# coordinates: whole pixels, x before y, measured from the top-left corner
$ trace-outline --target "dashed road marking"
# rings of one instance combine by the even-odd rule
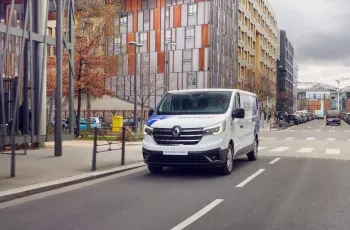
[[[295,139],[295,137],[288,137],[284,140],[291,140]]]
[[[258,149],[259,151],[265,149],[267,147],[258,147]]]
[[[307,141],[311,141],[317,139],[314,137],[310,137],[306,138]]]
[[[327,138],[327,141],[335,141],[335,138]]]
[[[275,159],[269,162],[269,164],[273,164],[280,160],[282,158],[275,158]]]
[[[259,169],[259,170],[240,183],[235,187],[242,187],[244,186],[260,174],[266,170],[264,169]]]

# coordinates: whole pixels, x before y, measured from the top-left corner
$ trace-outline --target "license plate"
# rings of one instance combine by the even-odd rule
[[[328,121],[333,121],[333,119],[328,119]]]
[[[188,154],[188,152],[186,151],[163,151],[163,155],[167,155],[178,156],[187,156]]]

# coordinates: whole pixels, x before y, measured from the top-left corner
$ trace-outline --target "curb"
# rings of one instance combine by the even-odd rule
[[[145,166],[146,165],[142,162],[136,163],[111,169],[100,171],[87,173],[85,174],[69,177],[60,179],[36,184],[12,189],[3,191],[0,191],[0,203],[2,203],[16,199],[40,193],[45,192],[72,185],[100,178],[109,176]]]

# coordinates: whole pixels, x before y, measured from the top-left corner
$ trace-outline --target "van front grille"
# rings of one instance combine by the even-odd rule
[[[172,129],[156,128],[154,128],[153,133],[153,137],[155,142],[160,145],[195,145],[199,143],[203,136],[203,130],[202,128],[198,129],[182,129],[180,134],[178,137],[174,137],[173,132],[172,134]]]

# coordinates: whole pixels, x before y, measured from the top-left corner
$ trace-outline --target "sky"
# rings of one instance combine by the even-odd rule
[[[299,65],[299,82],[320,82],[336,86],[334,79],[345,78],[350,78],[350,0],[269,0],[270,3],[277,16],[279,28],[287,31],[287,35],[294,46],[296,59]],[[350,86],[350,79],[341,83],[341,87]]]

